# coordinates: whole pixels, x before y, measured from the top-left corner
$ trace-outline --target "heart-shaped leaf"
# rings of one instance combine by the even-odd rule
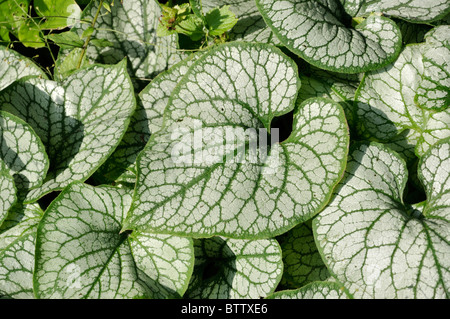
[[[44,146],[39,138],[31,127],[21,119],[6,112],[0,110],[0,157],[9,171],[9,174],[13,177],[15,186],[22,196],[29,190],[40,186],[43,182],[47,171],[49,167],[49,161]]]
[[[5,231],[0,231],[0,297],[23,299],[29,299],[34,298],[33,287],[33,275],[35,256],[35,240],[37,227],[40,219],[43,213],[37,204],[31,204],[18,208],[14,212],[20,221],[7,221],[8,225],[13,224],[18,224]]]
[[[323,281],[319,282],[314,282],[304,286],[298,289],[293,290],[279,291],[267,297],[267,299],[349,299],[345,292],[345,288],[341,284],[334,282]]]
[[[39,225],[36,244],[36,264],[34,278],[34,288],[38,298],[109,298],[162,298],[182,296],[187,287],[194,263],[192,239],[169,236],[134,232],[130,235],[126,233],[120,233],[124,216],[131,204],[132,196],[128,190],[112,187],[94,187],[76,182],[63,189],[62,193],[49,206]]]
[[[450,286],[450,261],[448,257],[450,237],[450,139],[446,139],[432,147],[421,159],[419,166],[419,176],[425,188],[427,196],[426,202],[411,206],[405,205],[402,199],[407,177],[406,163],[394,152],[380,144],[355,144],[349,158],[346,174],[335,192],[334,198],[327,206],[313,221],[314,234],[323,258],[331,273],[348,288],[350,293],[356,298],[445,298],[449,296]]]
[[[281,250],[275,239],[251,240],[241,240],[213,237],[211,238],[194,240],[195,254],[195,267],[186,297],[190,298],[211,299],[239,299],[246,298],[257,299],[271,294],[277,286],[282,274]]]
[[[377,69],[392,62],[398,55],[401,49],[401,33],[395,23],[390,19],[376,15],[370,16],[354,28],[351,27],[351,18],[344,8],[339,0],[282,0],[256,0],[258,8],[267,24],[279,39],[287,48],[315,66],[332,71],[344,73],[357,73]]]
[[[449,57],[444,55],[436,55],[436,59],[442,59],[442,64],[427,68],[423,53],[437,48],[432,41],[422,44],[414,44],[406,46],[395,63],[374,72],[370,72],[366,74],[359,88],[355,98],[358,103],[356,112],[358,119],[360,134],[366,137],[371,137],[384,142],[389,142],[404,135],[405,143],[415,146],[415,151],[418,156],[422,156],[427,150],[432,145],[437,141],[450,135],[450,110],[445,101],[449,98],[440,94],[440,88],[431,84],[434,83],[426,78],[439,78],[443,73],[434,70],[438,68],[448,68],[444,62]],[[448,73],[440,79],[445,83],[449,80]],[[440,32],[429,31],[436,35],[444,35]],[[440,43],[439,48],[447,50]],[[425,104],[419,104],[415,101],[423,102]],[[430,76],[430,72],[435,74]]]
[[[342,109],[333,101],[322,99],[307,100],[300,106],[294,117],[293,133],[288,139],[280,143],[276,138],[276,130],[272,129],[273,146],[267,145],[267,133],[273,117],[289,112],[293,108],[299,83],[296,69],[292,61],[271,45],[236,43],[219,46],[204,55],[192,65],[171,96],[165,114],[165,128],[153,135],[138,159],[138,179],[134,197],[135,201],[125,223],[126,229],[145,229],[165,233],[204,237],[215,235],[238,238],[262,238],[280,234],[316,214],[327,202],[334,186],[341,178],[345,165],[348,143],[348,130]]]
[[[294,289],[305,285],[312,282],[325,280],[330,277],[329,273],[320,256],[315,243],[311,227],[311,222],[308,221],[297,226],[288,232],[277,238],[282,248],[284,269],[282,278],[280,284],[283,288],[290,289]]]
[[[61,84],[48,80],[34,78],[17,82],[9,87],[0,94],[0,103],[4,109],[22,118],[32,126],[43,142],[45,146],[50,159],[50,169],[45,182],[42,186],[30,192],[27,197],[27,201],[33,201],[54,190],[60,190],[73,181],[77,180],[84,181],[105,161],[119,143],[127,128],[131,116],[135,108],[135,100],[132,85],[126,70],[126,62],[123,61],[116,65],[108,66],[96,65],[86,68],[74,73]]]
[[[4,46],[0,46],[0,91],[7,87],[12,83],[24,77],[31,76],[46,78],[46,77],[42,70],[35,64],[30,60],[22,56],[12,49],[8,49]]]

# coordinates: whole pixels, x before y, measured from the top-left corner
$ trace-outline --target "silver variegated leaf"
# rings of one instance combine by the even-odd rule
[[[281,233],[316,214],[328,200],[334,186],[341,177],[344,167],[348,144],[348,130],[342,109],[333,101],[324,99],[312,99],[304,102],[298,109],[294,117],[293,132],[287,140],[264,145],[272,118],[288,112],[293,108],[299,83],[296,69],[290,60],[274,47],[261,44],[234,43],[220,46],[204,55],[192,66],[173,92],[166,110],[164,129],[152,136],[138,159],[138,178],[133,207],[127,217],[124,229],[145,229],[165,233],[205,237],[216,235],[239,238],[269,237]]]
[[[415,153],[420,157],[437,141],[450,135],[450,110],[448,106],[448,87],[444,86],[449,80],[448,62],[449,54],[437,54],[434,58],[441,62],[433,62],[426,57],[431,52],[442,51],[449,51],[445,46],[447,33],[440,32],[449,29],[445,25],[431,31],[433,35],[438,36],[442,43],[436,44],[431,35],[427,43],[407,45],[396,61],[392,64],[376,71],[366,73],[356,96],[356,113],[358,120],[360,134],[384,142],[400,141],[403,135],[404,145],[408,144],[415,147]]]
[[[126,69],[126,60],[114,65],[109,66],[101,65],[94,65],[74,73],[61,83],[43,79],[33,78],[17,82],[10,86],[0,94],[1,107],[23,119],[32,126],[44,144],[50,160],[50,170],[43,185],[29,193],[26,200],[33,201],[54,190],[60,190],[73,181],[85,181],[105,161],[119,143],[127,128],[136,104],[132,85]]]
[[[35,242],[37,227],[43,213],[38,204],[30,204],[23,206],[16,206],[14,211],[12,212],[14,216],[8,217],[3,226],[7,226],[6,230],[0,230],[0,297],[20,299],[34,299],[33,282],[33,276],[35,257]]]
[[[66,299],[95,298],[160,298],[179,297],[184,294],[193,268],[193,245],[191,239],[165,235],[135,232],[131,233],[120,233],[124,216],[130,207],[132,199],[131,192],[125,189],[107,186],[95,187],[76,182],[67,187],[51,204],[40,222],[37,234],[36,251],[36,267],[34,275],[36,295],[40,298],[62,298]]]
[[[380,144],[374,143],[369,144],[365,143],[355,144],[349,158],[346,174],[338,187],[332,200],[327,206],[313,221],[313,229],[317,244],[324,260],[332,275],[348,289],[350,294],[357,298],[448,298],[450,290],[450,261],[448,257],[450,237],[450,173],[450,140],[446,139],[433,146],[423,156],[419,165],[419,176],[425,188],[427,197],[425,202],[412,205],[403,204],[403,195],[407,177],[406,163],[396,153]]]
[[[33,62],[27,58],[18,54],[15,50],[6,48],[6,47],[0,45],[0,91],[7,87],[7,86],[23,77],[32,76],[47,78],[43,71]]]
[[[267,24],[278,38],[288,49],[297,54],[311,64],[320,68],[341,73],[359,73],[377,69],[390,63],[397,57],[401,49],[401,34],[396,24],[390,19],[377,15],[371,15],[353,28],[351,24],[351,18],[342,5],[338,0],[256,0],[257,6]]]

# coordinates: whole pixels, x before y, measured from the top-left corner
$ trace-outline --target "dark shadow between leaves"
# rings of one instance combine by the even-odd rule
[[[156,280],[147,275],[145,272],[140,269],[134,259],[134,267],[136,271],[135,275],[136,277],[135,283],[141,287],[145,292],[143,296],[134,297],[138,299],[140,298],[145,299],[151,298],[152,299],[163,299],[165,298],[180,299],[181,297],[178,292],[158,282],[158,277]],[[130,242],[132,239],[131,235],[133,231],[128,230],[123,232],[119,235],[121,238],[121,243],[118,245],[128,245],[130,252],[132,252],[132,246]]]
[[[114,152],[102,166],[97,170],[93,176],[93,179],[98,183],[107,183],[116,181],[121,175],[127,172],[127,168],[135,163],[138,155],[143,150],[151,135],[148,123],[150,121],[139,95],[136,96],[137,107],[131,119],[127,130],[120,143]]]
[[[258,33],[267,27],[262,17],[258,14],[259,15],[249,16],[244,18],[240,18],[233,28],[232,28],[230,32],[232,40],[238,40],[244,36],[248,36],[254,33]]]
[[[202,239],[194,239],[195,258],[196,262],[189,287],[183,298],[191,299],[189,298],[202,299],[208,298],[211,299],[229,299],[231,295],[231,285],[236,272],[236,256],[228,246],[226,241],[220,237],[214,237]],[[212,295],[213,291],[217,292],[217,295]]]
[[[23,200],[30,186],[30,181],[25,175],[21,173],[27,166],[30,162],[24,163],[18,154],[13,149],[9,147],[4,135],[2,134],[0,138],[0,154],[2,159],[9,159],[6,161],[4,161],[5,164],[11,172],[15,185],[17,189],[17,193],[18,201]]]
[[[153,67],[145,67],[149,56],[152,53],[156,54],[156,48],[154,45],[148,44],[134,40],[121,39],[114,43],[115,46],[110,46],[99,50],[98,56],[95,62],[105,64],[117,64],[125,58],[127,58],[127,69],[134,86],[135,92],[140,92],[149,82],[149,80],[156,76],[161,70],[158,69],[151,73],[144,73],[149,69],[153,69]],[[138,71],[144,72],[138,77],[137,73]],[[154,61],[154,67],[158,66],[156,61]],[[133,64],[129,61],[133,59]]]

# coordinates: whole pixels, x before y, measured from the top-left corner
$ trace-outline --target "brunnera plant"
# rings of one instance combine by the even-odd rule
[[[448,17],[450,4],[445,0],[403,1],[283,0],[93,1],[32,1],[15,0],[0,3],[0,244],[0,298],[157,298],[272,298],[302,299],[319,298],[450,298],[450,45]]]

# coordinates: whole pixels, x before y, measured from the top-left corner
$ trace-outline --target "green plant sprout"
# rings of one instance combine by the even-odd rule
[[[172,0],[165,4],[161,4],[162,12],[157,29],[157,35],[162,37],[177,33],[186,35],[193,41],[203,40],[200,47],[214,43],[223,43],[227,41],[227,31],[231,30],[238,20],[235,15],[230,9],[230,5],[225,5],[219,8],[212,9],[205,14],[203,13],[201,1],[191,0],[187,3],[183,3],[179,5],[173,5]]]

